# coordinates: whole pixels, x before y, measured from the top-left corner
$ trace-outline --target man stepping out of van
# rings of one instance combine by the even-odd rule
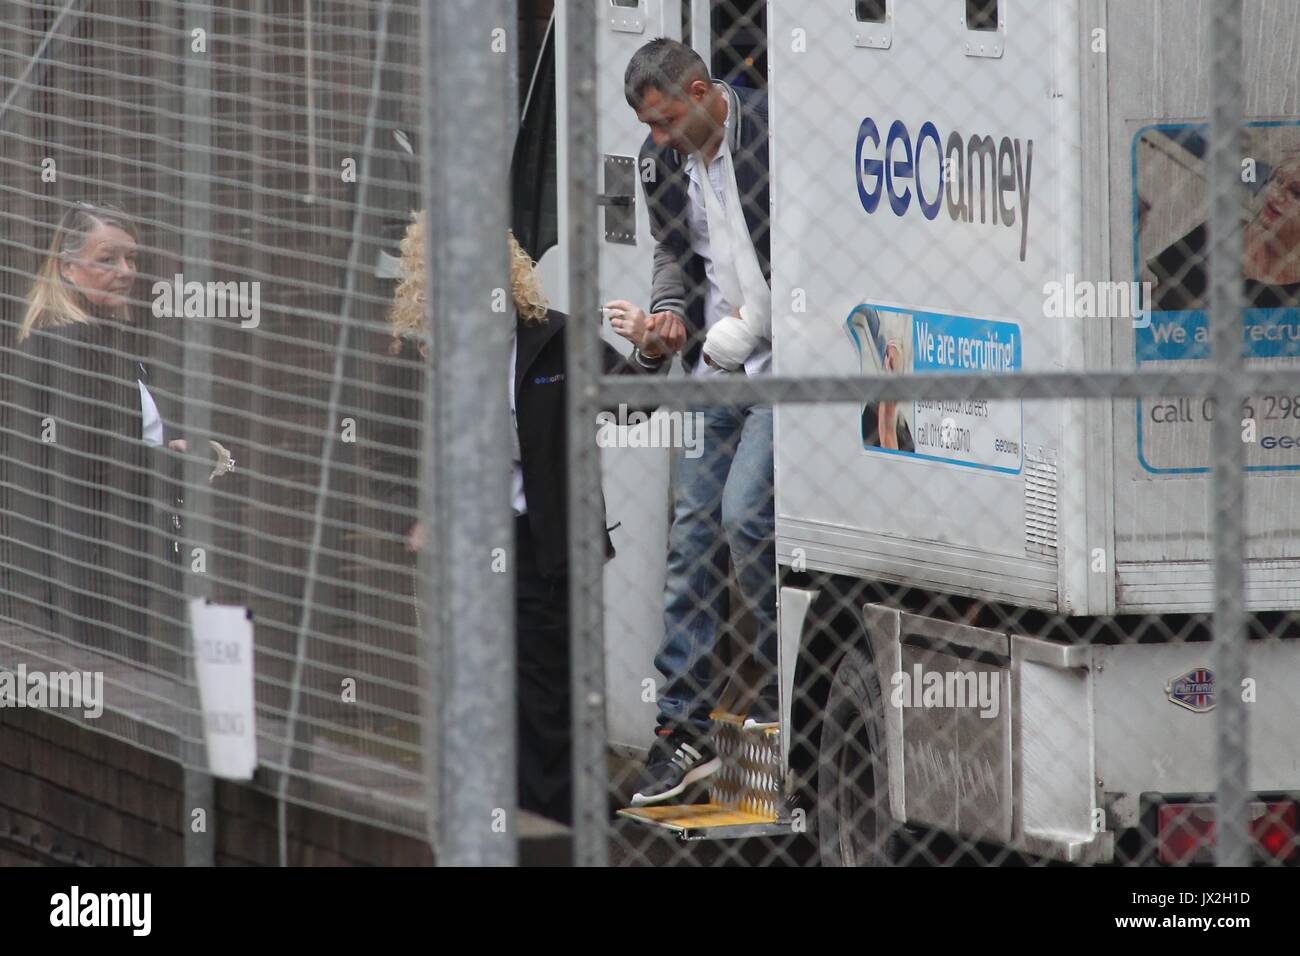
[[[638,119],[651,129],[638,163],[656,244],[649,315],[625,299],[609,302],[614,327],[629,335],[647,325],[682,357],[686,373],[699,377],[766,373],[771,362],[767,95],[712,80],[704,61],[686,45],[660,37],[636,51],[625,72],[625,94]],[[769,404],[739,408],[703,406],[703,454],[693,458],[679,454],[666,577],[665,636],[654,663],[664,678],[658,697],[658,728],[632,805],[668,802],[721,766],[709,739],[710,716],[726,678],[716,658],[727,612],[728,551],[734,565],[743,599],[757,627],[753,654],[764,675],[748,710],[747,726],[767,727],[779,724],[776,654],[772,410]]]

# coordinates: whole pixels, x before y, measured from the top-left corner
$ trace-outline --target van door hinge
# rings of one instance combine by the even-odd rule
[[[604,174],[605,192],[597,197],[597,205],[604,207],[605,226],[604,235],[606,242],[632,245],[636,245],[636,212],[635,199],[636,177],[636,162],[634,157],[611,154],[604,154]]]

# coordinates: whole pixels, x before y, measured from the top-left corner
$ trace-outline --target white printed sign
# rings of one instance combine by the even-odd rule
[[[1016,324],[934,312],[908,311],[863,303],[852,309],[846,327],[864,372],[877,374],[940,373],[1014,373],[1023,367],[1020,329]],[[1007,473],[1019,473],[1022,463],[1023,407],[1019,401],[967,399],[869,403],[863,407],[861,439],[864,450],[949,463]]]
[[[250,780],[257,766],[253,668],[253,626],[246,607],[210,604],[201,598],[190,601],[195,660],[210,774],[227,779]]]

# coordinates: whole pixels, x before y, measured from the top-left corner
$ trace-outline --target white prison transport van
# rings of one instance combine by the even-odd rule
[[[1285,612],[1300,610],[1300,377],[1294,395],[1253,396],[1241,414],[1257,427],[1248,447],[1246,604],[1268,638],[1249,642],[1249,688],[1216,687],[1207,615],[1213,610],[1210,404],[1199,399],[917,402],[778,406],[775,437],[783,715],[780,731],[748,732],[725,713],[716,722],[724,765],[706,805],[625,810],[625,815],[693,839],[808,832],[829,864],[908,861],[971,842],[1069,862],[1206,860],[1215,780],[1215,695],[1247,694],[1252,831],[1261,856],[1296,855],[1300,648]],[[603,166],[600,295],[645,299],[653,241],[633,166],[644,132],[622,99],[622,70],[634,50],[654,35],[686,36],[716,69],[726,45],[764,23],[771,138],[774,371],[783,376],[1198,367],[1208,359],[1205,279],[1209,5],[1154,0],[735,0],[721,5],[677,0],[608,0],[598,5],[598,115]],[[637,481],[643,493],[611,514],[634,528],[606,569],[609,729],[614,748],[646,746],[655,710],[640,688],[660,638],[664,513],[650,485],[668,480],[668,454],[606,450],[605,488]],[[1290,159],[1300,155],[1300,4],[1263,0],[1246,5],[1242,214],[1244,229],[1282,239],[1300,218],[1300,197],[1285,196]],[[1244,348],[1248,364],[1294,366],[1300,353],[1300,286],[1244,265]],[[562,242],[542,264],[558,279],[567,273]],[[560,179],[560,236],[568,209]]]
[[[1199,399],[911,402],[888,406],[779,406],[775,439],[783,669],[793,709],[786,727],[796,753],[787,787],[816,791],[822,855],[837,862],[874,862],[901,850],[915,825],[1060,861],[1200,861],[1212,851],[1198,837],[1213,819],[1215,695],[1246,694],[1256,850],[1267,857],[1295,854],[1300,645],[1284,613],[1300,607],[1300,395],[1253,396],[1242,414],[1258,427],[1248,446],[1246,603],[1272,638],[1249,641],[1247,688],[1216,686],[1206,616],[1213,608],[1210,404]],[[1209,6],[1148,0],[969,3],[964,0],[890,0],[880,3],[769,3],[772,140],[774,365],[781,376],[1197,367],[1208,358],[1205,279]],[[1246,5],[1242,219],[1248,236],[1300,237],[1300,199],[1272,174],[1300,156],[1300,77],[1294,66],[1300,4],[1263,1]],[[1300,284],[1244,271],[1247,364],[1295,366],[1300,350]],[[1134,284],[1147,282],[1149,311],[1132,308]],[[829,681],[810,676],[815,661],[835,669]]]

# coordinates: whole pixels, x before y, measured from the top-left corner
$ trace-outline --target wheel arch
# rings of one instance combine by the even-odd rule
[[[880,598],[879,588],[871,582],[829,574],[789,574],[780,586],[814,592],[798,639],[790,706],[789,767],[796,804],[813,807],[816,797],[816,771],[822,731],[833,675],[848,648],[856,648],[874,664],[876,656],[863,614],[864,605]]]

